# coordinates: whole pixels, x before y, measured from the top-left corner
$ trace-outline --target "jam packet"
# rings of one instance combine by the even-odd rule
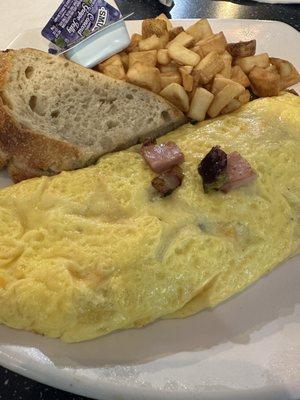
[[[64,0],[60,6],[42,31],[42,35],[55,45],[50,47],[49,51],[55,53],[55,47],[58,47],[60,51],[64,51],[78,43],[97,31],[123,18],[120,11],[103,0]]]

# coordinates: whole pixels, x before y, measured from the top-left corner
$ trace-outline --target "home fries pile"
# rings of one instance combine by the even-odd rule
[[[170,20],[163,14],[156,18],[144,20],[142,24],[142,34],[133,33],[131,45],[124,51],[99,64],[96,69],[104,74],[117,79],[124,80],[157,93],[168,100],[180,109],[192,120],[201,121],[208,117],[212,118],[235,110],[255,97],[277,96],[280,91],[300,81],[300,76],[295,67],[288,61],[271,57],[266,53],[256,54],[256,40],[228,44],[223,32],[214,34],[210,25],[206,19],[200,20],[185,30],[181,27],[173,27]]]

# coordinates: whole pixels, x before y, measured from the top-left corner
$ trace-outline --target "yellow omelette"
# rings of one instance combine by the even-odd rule
[[[159,197],[150,184],[154,174],[139,153],[139,146],[102,157],[97,165],[81,170],[62,173],[58,176],[32,179],[4,189],[0,191],[0,323],[73,342],[95,338],[115,330],[142,326],[158,318],[184,317],[208,307],[212,307],[243,289],[268,272],[283,260],[299,252],[300,156],[300,98],[289,93],[281,96],[253,101],[234,113],[195,125],[186,125],[162,138],[158,142],[174,141],[185,155],[186,161],[182,166],[185,177],[181,186],[166,198]],[[204,193],[197,169],[199,163],[212,147],[217,145],[227,152],[237,151],[246,158],[258,175],[254,182],[225,194],[221,192]]]

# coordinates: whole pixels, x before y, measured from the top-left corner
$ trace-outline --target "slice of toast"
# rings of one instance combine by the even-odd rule
[[[0,167],[7,166],[11,177],[15,182],[36,176],[57,174],[63,170],[82,168],[93,163],[103,154],[128,147],[141,141],[146,137],[157,137],[183,124],[187,120],[182,112],[161,97],[151,92],[122,81],[118,81],[68,61],[63,57],[47,55],[47,53],[31,49],[0,51]]]

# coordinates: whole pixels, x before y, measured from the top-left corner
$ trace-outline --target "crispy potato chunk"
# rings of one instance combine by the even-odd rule
[[[112,64],[103,68],[102,73],[115,79],[124,80],[126,80],[126,73],[124,68],[123,65],[116,65]]]
[[[182,32],[184,31],[184,28],[181,26],[177,27],[175,27],[170,30],[169,33],[169,40],[171,41]]]
[[[189,27],[186,31],[189,35],[193,36],[196,42],[200,40],[210,36],[214,34],[213,33],[210,25],[207,20],[208,19],[201,19]]]
[[[204,56],[201,46],[200,46],[196,44],[196,45],[190,48],[190,50],[198,54],[202,60],[204,57]]]
[[[210,90],[214,95],[218,93],[220,91],[226,86],[234,83],[233,81],[227,78],[225,78],[221,75],[217,74],[214,79]]]
[[[244,72],[246,74],[247,74],[256,66],[263,68],[267,68],[269,66],[270,62],[269,57],[267,53],[261,53],[263,54],[241,58],[236,59],[235,64],[235,65],[239,65]]]
[[[160,95],[168,100],[173,104],[178,107],[181,111],[186,112],[189,110],[189,98],[186,92],[182,86],[177,83],[171,83],[160,92]]]
[[[293,65],[293,64],[286,60],[284,60],[277,58],[273,58],[273,56],[270,60],[271,64],[275,66],[280,76],[280,90],[284,89],[297,83],[300,82],[300,75],[296,69]]]
[[[131,36],[131,41],[130,45],[126,48],[126,52],[128,53],[136,51],[139,51],[139,47],[138,45],[139,43],[142,39],[142,35],[135,33]]]
[[[237,99],[239,100],[242,105],[248,103],[250,100],[250,96],[251,98],[249,90],[245,89],[245,90],[240,96],[239,95]]]
[[[189,35],[184,31],[180,33],[173,39],[173,40],[168,43],[167,48],[173,44],[176,43],[181,45],[185,47],[189,47],[193,45],[194,44],[194,40],[193,36]]]
[[[160,74],[159,70],[155,67],[139,63],[135,63],[127,72],[127,77],[128,81],[136,85],[147,89],[157,93],[161,90]]]
[[[123,65],[121,57],[119,54],[116,54],[95,67],[95,69],[96,69],[106,75],[111,77],[115,79],[126,80],[126,73],[124,68]]]
[[[156,66],[157,60],[157,50],[149,50],[147,51],[143,51],[130,53],[129,56],[129,68],[131,68],[136,62],[151,66]]]
[[[214,98],[214,95],[205,89],[203,88],[196,88],[193,96],[191,102],[190,108],[188,113],[188,117],[194,120],[198,121],[202,121],[205,119],[206,113]]]
[[[215,75],[221,71],[224,67],[224,63],[220,55],[215,52],[211,52],[198,63],[195,67],[193,71],[193,75],[196,83],[205,84],[206,84],[213,79]]]
[[[126,72],[128,70],[129,64],[129,57],[128,52],[127,54],[124,50],[123,52],[119,53],[123,66]]]
[[[179,68],[179,71],[181,75],[182,79],[182,84],[186,92],[190,92],[193,90],[194,84],[194,80],[192,74],[191,76],[192,70],[193,68],[190,66],[184,66]]]
[[[279,73],[269,69],[270,68],[263,68],[256,66],[249,72],[249,79],[251,83],[251,87],[253,92],[259,97],[263,97],[278,96],[280,89],[280,77]]]
[[[156,19],[147,19],[143,20],[142,25],[142,35],[143,39],[145,39],[151,37],[152,35],[156,35],[158,37],[164,36],[166,31],[167,31],[167,24],[165,20],[163,19],[158,19],[154,18]]]
[[[237,43],[228,43],[226,46],[226,50],[231,54],[233,58],[242,58],[251,56],[255,55],[256,49],[256,40],[249,40],[251,41],[247,41],[243,42],[241,41]]]
[[[168,51],[169,57],[175,61],[179,64],[183,65],[187,65],[194,66],[198,64],[200,60],[200,56],[192,51],[179,44],[175,42],[168,47]]]
[[[182,83],[182,78],[180,73],[178,72],[166,72],[160,74],[161,81],[161,85],[162,89],[172,83],[177,83],[181,85]]]
[[[163,13],[160,14],[160,15],[155,18],[157,19],[161,19],[165,21],[166,22],[168,31],[172,30],[173,27],[171,22],[169,18]]]
[[[205,56],[211,52],[214,51],[220,54],[224,53],[226,46],[227,42],[223,32],[219,33],[211,36],[196,43],[196,45],[200,46],[202,50],[204,56]]]
[[[211,80],[211,81],[206,84],[203,85],[203,87],[207,90],[211,92],[212,90],[213,83],[214,79]],[[218,75],[217,73],[215,77],[217,77]],[[219,75],[220,78],[222,76],[220,75]]]
[[[231,100],[243,93],[244,89],[245,88],[241,85],[237,83],[233,83],[227,85],[220,91],[215,95],[214,99],[207,112],[209,116],[213,118],[220,114],[221,110],[222,110],[228,105]]]
[[[160,49],[164,47],[164,45],[163,41],[159,37],[154,34],[154,35],[151,36],[145,39],[140,40],[138,44],[139,50],[142,51],[152,50],[156,49]]]
[[[238,65],[231,67],[231,75],[230,79],[246,87],[250,86],[250,82],[247,76],[243,71],[239,65]]]
[[[224,76],[226,78],[230,78],[231,76],[231,71],[232,57],[226,50],[225,52],[221,54],[222,59],[224,63],[224,67],[220,72],[220,74]]]
[[[228,105],[221,110],[220,114],[226,114],[234,111],[241,107],[241,102],[237,99],[233,98],[228,104]]]
[[[103,71],[101,70],[109,65],[122,65],[122,63],[121,56],[118,54],[116,54],[112,56],[96,66],[96,70],[97,69],[101,72]]]
[[[162,73],[169,72],[178,72],[178,65],[173,61],[172,60],[169,64],[165,65],[160,65],[159,68]]]
[[[166,49],[159,49],[157,52],[157,62],[162,65],[166,65],[170,63],[171,62],[171,58],[169,57],[168,50]]]

